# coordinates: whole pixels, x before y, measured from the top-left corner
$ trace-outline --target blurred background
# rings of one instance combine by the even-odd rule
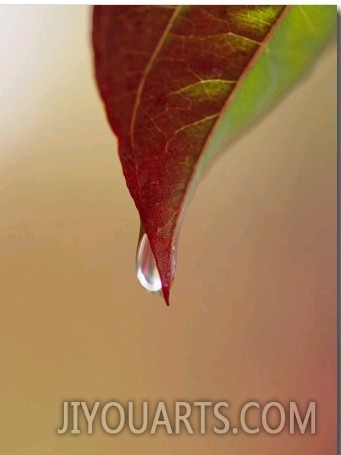
[[[0,6],[0,304],[0,455],[146,454],[313,455],[336,454],[336,41],[329,44],[310,73],[290,93],[287,98],[216,161],[199,186],[185,216],[179,242],[177,275],[168,309],[160,297],[146,293],[136,282],[134,259],[139,226],[137,213],[125,185],[116,151],[116,140],[108,127],[94,81],[90,37],[91,9],[86,6]],[[240,407],[249,400],[264,403],[297,401],[303,410],[309,401],[317,401],[317,435],[289,435],[288,429],[275,437],[262,432],[255,436],[229,434],[220,436],[209,430],[206,435],[167,435],[162,427],[155,435],[134,436],[127,429],[112,437],[95,424],[93,435],[56,435],[62,424],[62,402],[69,400],[102,401],[167,402],[171,411],[174,401],[229,401],[228,418],[236,424]]]

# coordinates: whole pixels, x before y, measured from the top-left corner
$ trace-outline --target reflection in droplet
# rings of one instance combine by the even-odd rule
[[[141,285],[147,290],[153,292],[158,292],[162,289],[162,285],[161,281],[154,257],[147,235],[142,231],[140,234],[139,240],[137,248],[136,263],[136,271],[138,280]]]

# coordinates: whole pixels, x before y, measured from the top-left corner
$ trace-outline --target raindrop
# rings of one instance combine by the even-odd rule
[[[141,228],[137,249],[136,260],[136,271],[138,280],[142,287],[151,292],[160,292],[162,288],[162,285],[159,273],[157,268],[155,259],[147,236]]]

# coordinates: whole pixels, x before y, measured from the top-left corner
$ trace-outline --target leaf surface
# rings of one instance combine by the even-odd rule
[[[164,298],[169,303],[169,293],[175,271],[175,242],[182,213],[190,195],[203,170],[213,155],[226,147],[227,143],[247,124],[273,103],[312,61],[334,29],[336,21],[336,7],[330,6],[95,6],[93,18],[93,40],[96,78],[110,124],[118,139],[120,160],[129,190],[139,212],[142,226],[149,240],[161,279]]]

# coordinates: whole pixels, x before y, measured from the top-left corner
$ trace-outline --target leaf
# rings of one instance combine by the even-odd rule
[[[335,28],[337,13],[336,6],[95,6],[93,18],[93,40],[96,78],[110,125],[118,138],[120,158],[128,188],[139,212],[143,228],[148,237],[160,276],[164,298],[169,304],[169,293],[175,271],[175,245],[180,219],[186,204],[203,170],[213,155],[222,150],[237,133],[273,103],[311,63]]]

